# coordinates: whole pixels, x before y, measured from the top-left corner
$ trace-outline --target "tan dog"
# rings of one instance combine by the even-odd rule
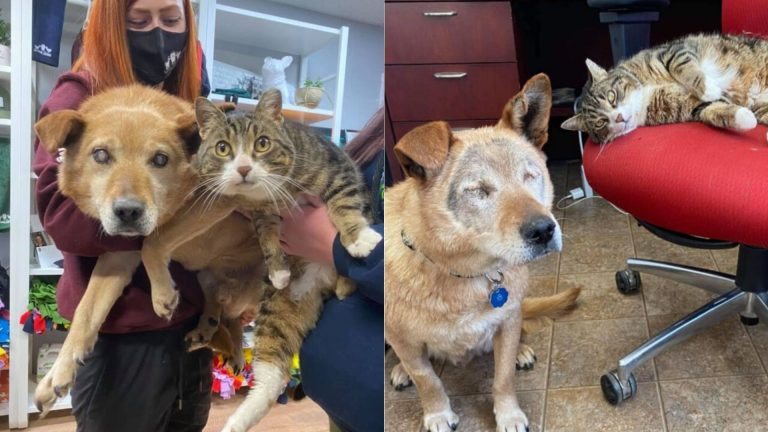
[[[113,236],[148,236],[159,227],[171,226],[173,218],[201,217],[206,212],[202,205],[193,205],[193,196],[199,180],[189,163],[199,141],[194,112],[191,104],[160,91],[138,85],[106,91],[87,100],[78,111],[64,110],[52,113],[35,123],[35,130],[46,150],[52,153],[63,147],[66,151],[59,173],[59,186],[63,194],[71,198],[84,213],[100,221],[106,233]],[[65,395],[73,381],[77,365],[93,348],[100,328],[110,310],[140,263],[141,251],[105,253],[99,257],[86,290],[75,312],[69,333],[52,368],[36,387],[35,400],[44,416],[57,398]],[[263,272],[261,251],[250,221],[240,215],[232,214],[211,227],[207,232],[175,250],[172,258],[191,270],[210,269],[200,280],[207,297],[206,313],[222,305],[210,301],[216,288],[216,277],[226,279],[228,273],[236,275],[238,280],[254,281],[250,291],[256,297],[260,297]],[[178,303],[178,294],[152,290],[153,306],[159,316],[169,318]],[[240,346],[242,328],[238,320],[231,320],[229,327],[236,351]],[[211,323],[213,332],[218,327],[218,323]]]
[[[401,361],[392,374],[393,385],[403,387],[412,378],[420,395],[424,412],[423,424],[428,432],[445,432],[456,429],[460,418],[453,412],[441,382],[430,362],[430,357],[462,363],[477,354],[493,350],[495,363],[493,394],[497,432],[527,431],[528,419],[518,405],[514,386],[516,357],[524,318],[556,314],[572,307],[580,291],[576,289],[548,297],[524,299],[529,276],[525,263],[561,249],[561,231],[551,212],[553,190],[541,148],[546,141],[551,99],[551,85],[546,75],[541,74],[529,79],[521,92],[510,100],[497,126],[454,132],[443,122],[428,123],[406,134],[395,147],[396,154],[409,177],[385,193],[385,326],[386,338]],[[520,362],[531,361],[532,351],[528,347],[520,352]],[[508,299],[502,302],[501,285],[508,291]]]

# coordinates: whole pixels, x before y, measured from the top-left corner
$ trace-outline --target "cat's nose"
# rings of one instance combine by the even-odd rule
[[[626,120],[622,117],[624,116],[620,113],[619,113],[616,118],[615,121],[618,122],[623,122]]]
[[[237,168],[237,172],[244,178],[246,178],[248,174],[252,169],[250,166],[241,166]]]

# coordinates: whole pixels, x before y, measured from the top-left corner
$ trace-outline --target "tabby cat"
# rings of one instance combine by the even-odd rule
[[[341,149],[303,126],[283,119],[281,93],[273,89],[263,93],[257,107],[249,113],[224,112],[203,97],[196,100],[196,115],[202,139],[194,164],[204,184],[212,195],[222,195],[237,201],[239,208],[250,210],[269,273],[269,279],[276,290],[267,288],[256,322],[253,370],[256,381],[246,400],[229,420],[224,430],[229,432],[246,430],[261,419],[283,390],[289,371],[292,354],[297,352],[304,337],[315,324],[321,311],[324,297],[336,292],[346,296],[353,288],[351,282],[337,276],[332,266],[306,262],[284,255],[279,241],[280,211],[294,206],[303,193],[318,196],[327,206],[330,218],[339,231],[341,244],[355,257],[366,257],[381,240],[381,236],[369,226],[370,205],[365,185],[357,168]]]
[[[583,90],[581,106],[576,114],[561,125],[564,129],[588,132],[592,140],[602,144],[628,133],[639,126],[698,121],[717,127],[741,131],[754,128],[757,123],[768,124],[768,40],[746,35],[710,35],[700,34],[685,37],[642,51],[618,64],[615,68],[608,72],[590,60],[585,60],[590,77]]]

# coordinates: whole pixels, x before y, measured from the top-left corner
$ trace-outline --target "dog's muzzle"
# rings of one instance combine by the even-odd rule
[[[546,216],[540,216],[532,219],[523,224],[520,229],[520,234],[534,257],[539,257],[554,251],[559,251],[562,247],[561,235],[558,227],[555,221]]]

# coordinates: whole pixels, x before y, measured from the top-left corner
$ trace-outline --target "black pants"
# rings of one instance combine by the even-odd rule
[[[187,353],[183,341],[187,328],[179,330],[112,335],[100,335],[94,350],[78,371],[72,391],[73,414],[77,423],[77,432],[182,432],[202,431],[207,421],[210,407],[212,378],[211,373],[212,352],[208,349],[202,349]]]

